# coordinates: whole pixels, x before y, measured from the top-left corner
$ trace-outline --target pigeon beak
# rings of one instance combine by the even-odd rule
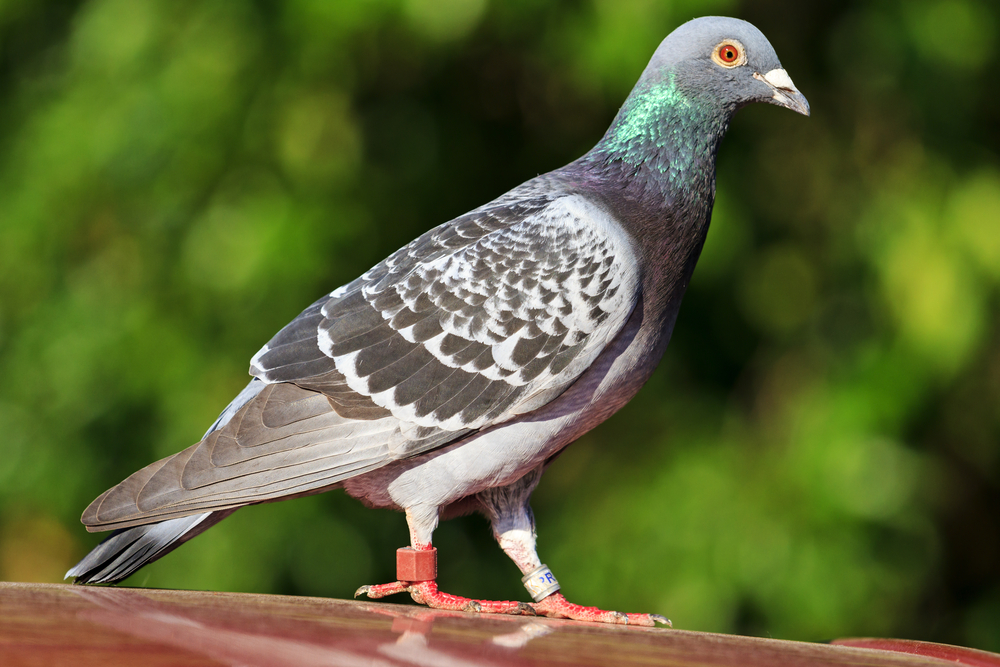
[[[753,77],[767,84],[773,92],[772,99],[774,104],[791,109],[806,116],[810,115],[809,103],[804,96],[796,87],[784,69],[776,68],[764,74],[754,73]]]

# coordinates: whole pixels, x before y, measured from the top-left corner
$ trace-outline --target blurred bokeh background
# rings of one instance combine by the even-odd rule
[[[1000,651],[1000,119],[996,75],[999,6],[987,0],[796,1],[660,0],[531,1],[527,0],[88,0],[0,0],[0,580],[55,581],[97,541],[77,521],[92,498],[143,465],[192,444],[247,380],[248,359],[270,336],[319,295],[351,279],[421,232],[585,152],[598,140],[661,38],[693,16],[722,13],[748,19],[764,31],[814,110],[811,119],[764,105],[741,110],[719,155],[719,194],[712,228],[666,357],[646,389],[621,413],[568,449],[549,470],[534,498],[541,554],[577,602],[670,615],[677,627],[813,640],[849,635],[885,635],[944,641]],[[133,585],[349,597],[358,586],[394,577],[394,549],[408,542],[403,516],[370,509],[339,493],[246,509],[127,581]],[[468,517],[443,524],[436,534],[443,590],[471,596],[524,599],[516,569],[493,543],[485,519]]]

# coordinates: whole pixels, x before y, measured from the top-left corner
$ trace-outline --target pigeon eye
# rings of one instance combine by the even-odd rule
[[[745,64],[746,60],[745,51],[742,44],[734,40],[726,40],[715,47],[711,58],[718,64],[723,67],[730,68]]]

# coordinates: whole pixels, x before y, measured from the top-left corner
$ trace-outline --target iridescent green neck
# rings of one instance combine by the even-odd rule
[[[716,148],[726,129],[729,114],[716,108],[703,97],[692,97],[676,86],[674,72],[669,72],[661,81],[641,82],[628,98],[601,142],[593,150],[593,155],[603,161],[624,163],[635,168],[647,167],[654,178],[666,181],[665,185],[674,185],[683,176],[692,185],[692,171],[713,173]]]
[[[663,118],[689,111],[691,102],[677,90],[671,74],[665,81],[654,84],[641,91],[637,90],[628,98],[600,144],[605,152],[618,155],[627,162],[634,164],[648,157],[649,146],[664,147],[664,141],[659,129]]]

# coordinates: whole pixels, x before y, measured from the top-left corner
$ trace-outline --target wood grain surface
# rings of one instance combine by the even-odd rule
[[[115,667],[119,665],[241,665],[249,667],[287,665],[494,667],[504,665],[673,665],[785,665],[928,666],[949,664],[1000,665],[1000,656],[962,648],[897,640],[842,640],[858,646],[818,644],[664,629],[624,627],[524,617],[504,617],[432,611],[417,606],[286,596],[12,583],[0,583],[0,666],[61,665]]]

